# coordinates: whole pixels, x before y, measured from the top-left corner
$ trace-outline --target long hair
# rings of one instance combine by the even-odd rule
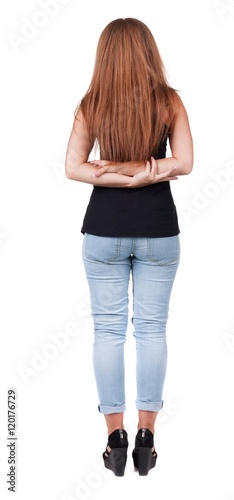
[[[92,142],[98,144],[101,158],[114,161],[127,161],[148,160],[153,151],[158,149],[160,143],[168,134],[173,117],[178,96],[177,91],[169,86],[166,78],[164,66],[155,40],[149,28],[142,22],[133,18],[117,19],[109,23],[102,32],[97,45],[96,57],[92,79],[89,88],[75,111],[75,118],[80,108]]]

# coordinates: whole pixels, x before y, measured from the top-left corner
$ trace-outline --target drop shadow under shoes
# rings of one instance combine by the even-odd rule
[[[150,430],[146,428],[141,428],[138,432],[135,439],[135,447],[132,453],[133,460],[135,469],[138,469],[139,475],[144,476],[148,475],[149,470],[156,466],[157,454],[154,447],[154,438],[153,434]]]
[[[127,459],[127,455],[128,441],[127,432],[123,429],[117,429],[111,433],[108,437],[108,441],[106,449],[103,454],[104,464],[106,468],[111,470],[117,476],[124,476],[125,468]],[[108,445],[111,449],[111,452],[107,450]]]

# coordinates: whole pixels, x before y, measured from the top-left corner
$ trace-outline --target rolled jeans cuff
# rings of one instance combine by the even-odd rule
[[[150,411],[154,412],[158,412],[162,409],[163,405],[163,401],[162,400],[158,402],[151,402],[153,403],[148,402],[136,401],[136,406],[137,410]]]
[[[121,405],[117,405],[113,407],[109,406],[100,405],[99,403],[98,407],[98,411],[103,414],[107,415],[108,414],[117,413],[121,413],[125,411],[126,410],[126,406],[125,403]]]

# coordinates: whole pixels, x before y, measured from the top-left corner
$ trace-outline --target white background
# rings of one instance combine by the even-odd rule
[[[130,2],[123,0],[116,2],[71,0],[56,2],[57,12],[46,14],[39,0],[10,0],[1,5],[1,86],[0,271],[1,338],[0,357],[0,394],[1,424],[0,435],[1,499],[12,498],[7,489],[8,456],[7,441],[7,389],[16,388],[18,400],[17,495],[20,500],[58,500],[124,498],[127,494],[181,500],[234,500],[233,468],[234,430],[234,414],[233,233],[234,151],[233,147],[234,77],[233,67],[234,19],[234,0],[198,0],[194,2],[183,0]],[[105,418],[97,412],[97,397],[91,361],[93,335],[89,312],[89,296],[81,258],[82,237],[80,227],[92,188],[69,180],[64,177],[64,159],[75,108],[90,82],[98,37],[106,24],[117,17],[136,17],[148,25],[155,37],[164,62],[170,84],[178,89],[188,112],[194,141],[195,157],[193,173],[171,184],[181,228],[181,261],[173,291],[168,329],[169,362],[165,389],[164,408],[158,418],[155,440],[159,458],[156,468],[144,479],[133,471],[131,455],[137,423],[135,406],[134,347],[131,325],[126,346],[127,386],[127,407],[125,425],[129,435],[129,456],[124,478],[117,478],[103,468],[101,456],[106,444]],[[25,26],[30,20],[32,24],[25,39]]]

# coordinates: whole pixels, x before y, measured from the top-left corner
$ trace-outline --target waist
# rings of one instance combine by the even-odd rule
[[[124,188],[110,188],[94,187],[85,215],[81,231],[102,236],[162,237],[167,236],[174,236],[179,233],[179,229],[176,209],[172,195],[169,182],[164,182],[153,185],[147,186],[143,188],[128,189]]]

